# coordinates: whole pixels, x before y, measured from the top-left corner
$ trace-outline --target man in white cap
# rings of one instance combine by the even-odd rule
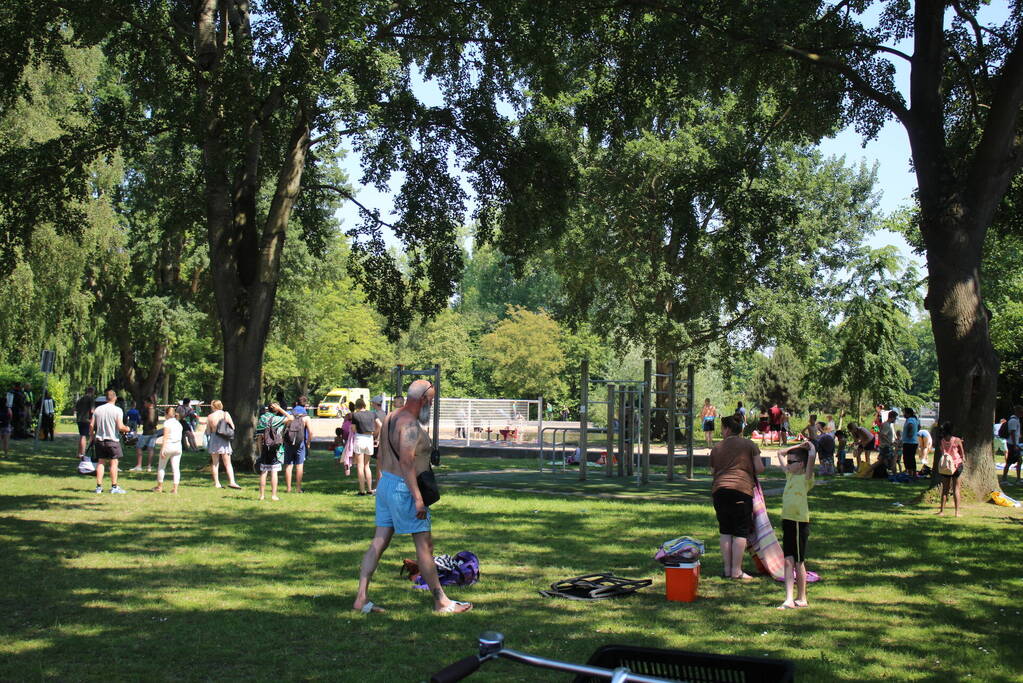
[[[416,380],[409,388],[404,407],[388,415],[381,430],[378,469],[383,472],[376,493],[376,523],[375,535],[362,561],[357,595],[353,605],[353,610],[367,614],[386,611],[368,599],[369,582],[394,534],[411,534],[416,549],[418,568],[434,599],[434,611],[444,613],[462,613],[472,608],[472,603],[455,601],[447,597],[440,583],[433,555],[430,511],[424,503],[416,477],[430,468],[432,441],[420,423],[428,420],[435,394],[433,385],[425,380]]]

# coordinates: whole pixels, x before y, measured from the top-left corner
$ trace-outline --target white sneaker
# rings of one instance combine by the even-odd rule
[[[141,466],[137,466],[132,468],[128,471],[133,472],[142,472],[143,468]]]
[[[125,494],[127,490],[125,490],[118,485],[115,485],[111,488],[110,493],[113,494]]]
[[[94,492],[97,494],[101,494],[103,491],[102,486],[96,486]]]

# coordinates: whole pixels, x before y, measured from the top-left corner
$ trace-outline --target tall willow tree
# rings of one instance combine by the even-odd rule
[[[404,182],[394,202],[398,219],[389,225],[367,209],[365,223],[352,229],[356,262],[395,338],[416,311],[434,313],[445,306],[462,265],[456,235],[467,214],[466,192],[448,164],[455,159],[476,192],[482,225],[494,223],[493,204],[504,202],[511,189],[534,180],[536,161],[545,158],[543,140],[531,141],[500,114],[496,103],[512,89],[471,57],[481,15],[471,3],[397,3],[385,0],[340,3],[327,0],[251,3],[238,0],[158,0],[142,3],[126,0],[12,0],[0,15],[3,43],[0,54],[0,89],[7,100],[24,90],[25,67],[34,61],[65,69],[63,47],[68,44],[101,46],[120,85],[86,103],[82,123],[51,141],[5,151],[0,160],[0,176],[4,177],[3,246],[10,250],[27,243],[34,225],[49,220],[69,235],[81,229],[83,217],[72,202],[87,195],[88,164],[97,157],[170,133],[190,143],[202,162],[191,199],[201,206],[223,348],[223,401],[232,408],[239,430],[238,453],[249,453],[260,389],[260,370],[281,271],[283,241],[296,230],[298,202],[339,195],[353,200],[351,189],[320,167],[343,144],[361,157],[365,182],[384,187],[395,172],[404,173]],[[415,66],[438,83],[444,93],[442,106],[428,106],[417,99],[412,87]],[[401,273],[384,246],[384,227],[405,244],[408,268]]]

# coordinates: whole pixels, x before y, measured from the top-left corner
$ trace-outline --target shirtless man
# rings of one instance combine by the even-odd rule
[[[848,428],[851,439],[855,445],[853,454],[856,461],[857,470],[861,462],[861,456],[865,456],[867,465],[870,465],[870,452],[874,450],[874,436],[871,432],[860,426],[854,423],[849,423]]]
[[[416,380],[410,385],[404,406],[388,415],[381,431],[378,465],[381,475],[375,501],[376,507],[375,535],[362,561],[357,595],[353,604],[353,610],[366,614],[386,611],[367,598],[370,580],[394,534],[411,534],[416,550],[419,570],[434,598],[434,611],[444,613],[460,613],[472,608],[472,603],[455,601],[447,597],[440,583],[433,555],[430,512],[423,502],[416,478],[430,467],[431,440],[419,423],[428,421],[435,393],[432,384],[425,380]]]

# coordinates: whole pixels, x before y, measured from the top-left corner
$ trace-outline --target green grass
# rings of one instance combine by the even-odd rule
[[[0,570],[0,680],[248,680],[305,679],[415,681],[474,650],[476,635],[491,628],[504,632],[509,647],[580,662],[601,644],[612,642],[794,659],[799,680],[1023,681],[1023,652],[1017,643],[1023,628],[1023,554],[1019,542],[1023,512],[986,505],[971,506],[963,519],[937,518],[924,508],[891,506],[911,499],[914,487],[845,479],[814,489],[810,566],[825,578],[810,588],[811,609],[778,612],[784,589],[769,579],[746,586],[713,578],[721,571],[707,481],[652,484],[642,496],[633,483],[612,483],[593,472],[593,492],[617,490],[633,499],[593,498],[569,476],[521,472],[521,461],[444,458],[444,498],[435,508],[434,533],[438,552],[476,551],[484,573],[479,585],[450,592],[477,605],[468,615],[440,617],[429,613],[426,597],[397,576],[401,558],[415,556],[410,540],[400,536],[385,555],[371,594],[391,612],[366,617],[350,612],[360,558],[373,530],[373,498],[356,497],[352,480],[339,481],[325,453],[308,465],[307,492],[274,504],[257,502],[254,476],[241,477],[245,491],[214,490],[196,471],[201,456],[188,453],[181,495],[150,493],[154,475],[123,477],[129,496],[94,495],[91,478],[74,475],[73,441],[66,438],[31,455],[31,442],[15,444],[10,458],[0,461]],[[663,574],[650,558],[660,542],[685,533],[709,542],[697,603],[671,604],[663,599]],[[543,599],[535,592],[558,578],[606,570],[630,577],[653,577],[654,585],[632,597],[593,604]],[[471,680],[566,680],[510,662],[490,663]],[[497,488],[482,488],[486,476],[473,470],[510,470]],[[777,518],[778,497],[768,500]]]

